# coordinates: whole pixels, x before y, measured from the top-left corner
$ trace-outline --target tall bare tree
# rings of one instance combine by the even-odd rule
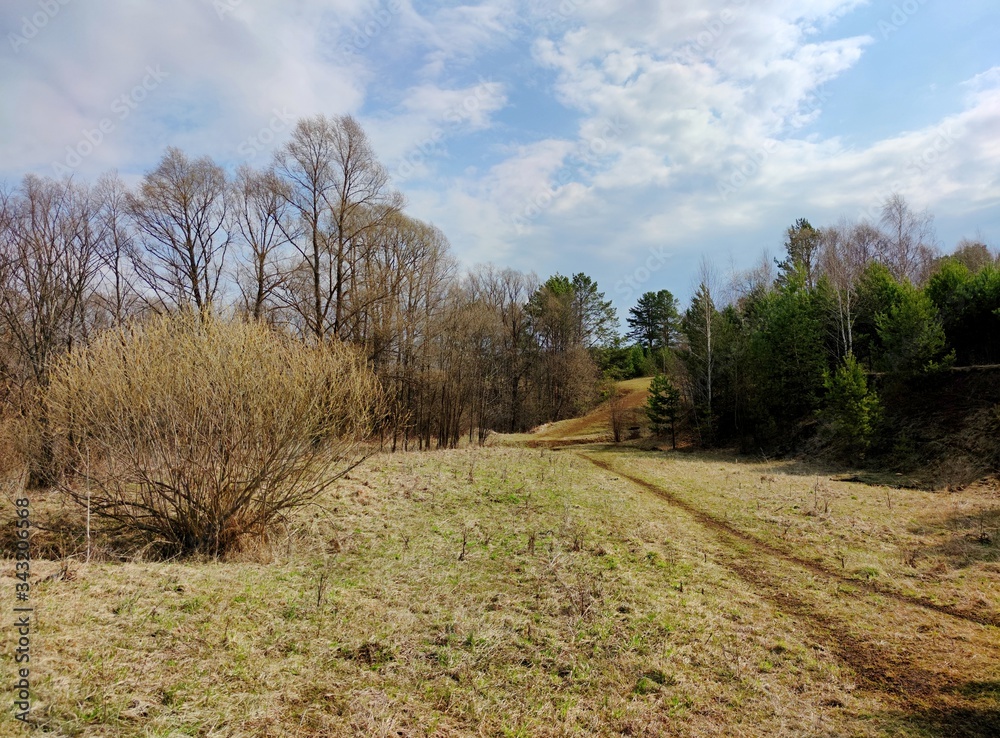
[[[94,296],[96,307],[102,314],[99,323],[120,327],[127,319],[138,311],[141,302],[137,287],[137,279],[134,266],[137,255],[136,233],[129,216],[129,193],[125,184],[115,171],[102,176],[98,181],[96,191],[100,206],[99,221],[102,234],[99,251],[100,265],[100,281]]]
[[[48,387],[52,363],[57,355],[85,337],[87,331],[85,302],[93,288],[98,261],[100,229],[97,224],[98,206],[89,188],[28,175],[15,192],[0,192],[0,331],[9,356],[7,381],[17,386],[24,414],[35,415],[38,425],[38,447],[33,453],[30,483],[45,487],[54,482],[56,471],[53,465],[52,439],[44,409],[34,402],[34,390]]]
[[[880,221],[884,237],[883,261],[897,279],[908,279],[915,284],[921,284],[929,275],[929,270],[936,255],[935,236],[933,225],[933,217],[925,211],[914,212],[901,194],[893,193],[883,204]]]
[[[854,353],[854,327],[857,309],[857,287],[864,270],[875,260],[882,247],[883,235],[867,223],[851,223],[843,219],[839,224],[821,230],[821,250],[819,260],[820,271],[828,280],[833,290],[834,304],[833,326],[835,327],[838,359]]]
[[[216,298],[224,270],[226,253],[230,243],[230,234],[226,228],[227,180],[224,170],[207,157],[191,160],[179,149],[170,146],[156,168],[146,175],[137,193],[129,198],[129,208],[139,233],[143,250],[136,262],[138,275],[160,303],[169,307],[190,306],[202,311],[208,308]]]
[[[297,235],[293,209],[289,202],[288,184],[276,175],[273,170],[257,171],[246,165],[238,169],[231,186],[229,211],[230,221],[228,226],[238,242],[236,281],[239,291],[242,311],[256,320],[273,321],[280,306],[277,296],[284,287],[288,245]]]
[[[531,352],[529,346],[531,319],[526,309],[528,301],[538,288],[538,281],[536,277],[509,268],[500,270],[490,265],[475,269],[469,276],[470,287],[492,310],[502,325],[502,333],[498,338],[495,350],[499,352],[501,365],[501,377],[505,386],[502,392],[504,399],[501,427],[510,432],[526,429],[526,423],[531,421],[525,417],[523,402]]]
[[[388,174],[376,158],[366,135],[356,120],[349,116],[328,117],[320,115],[298,122],[288,143],[275,153],[276,172],[289,183],[288,199],[301,218],[301,237],[292,240],[299,253],[304,278],[291,293],[307,330],[320,341],[328,335],[344,337],[345,327],[357,317],[351,303],[359,287],[358,265],[362,262],[373,231],[401,210],[403,197],[389,186]]]

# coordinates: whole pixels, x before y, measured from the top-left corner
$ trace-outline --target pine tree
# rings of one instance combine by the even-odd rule
[[[673,384],[668,376],[658,373],[652,380],[647,401],[646,412],[654,432],[658,435],[664,433],[668,426],[671,432],[672,446],[676,450],[676,422],[679,418],[681,407],[681,393]]]
[[[779,285],[786,283],[796,275],[800,276],[809,289],[815,286],[815,262],[820,243],[821,233],[812,227],[807,219],[799,218],[792,227],[787,228],[785,247],[787,256],[785,260],[775,262],[781,273],[778,278]]]
[[[824,384],[827,394],[824,408],[820,414],[820,419],[825,423],[826,431],[839,451],[846,455],[855,454],[863,456],[870,447],[881,416],[881,405],[875,392],[868,387],[865,372],[852,354],[848,354],[843,362],[833,374],[825,373]]]
[[[669,291],[664,289],[657,292],[650,291],[643,294],[634,307],[630,308],[627,322],[629,329],[627,337],[640,344],[651,354],[654,350],[672,346],[678,327],[679,319],[677,301]]]

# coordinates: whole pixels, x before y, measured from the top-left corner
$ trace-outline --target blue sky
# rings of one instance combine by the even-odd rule
[[[299,116],[350,113],[361,121],[414,215],[440,226],[465,264],[489,261],[540,274],[588,272],[623,313],[643,290],[667,288],[686,301],[703,256],[724,276],[780,251],[784,229],[800,216],[819,226],[872,213],[893,190],[935,216],[939,246],[949,251],[963,235],[1000,245],[1000,17],[993,0],[879,2],[858,0],[585,0],[450,2],[334,0],[178,0],[156,4],[147,0],[6,0],[0,7],[0,177],[13,184],[26,172],[93,178],[112,167],[133,182],[154,165],[169,144],[233,167],[245,161],[263,167]]]

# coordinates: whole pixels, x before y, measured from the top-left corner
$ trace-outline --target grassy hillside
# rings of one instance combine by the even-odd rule
[[[984,486],[951,493],[894,490],[838,481],[819,469],[790,463],[766,465],[717,456],[656,453],[594,446],[563,450],[495,448],[375,457],[314,506],[301,511],[269,544],[227,563],[83,563],[35,562],[38,627],[33,640],[34,718],[39,731],[76,736],[285,736],[858,735],[995,735],[1000,728],[1000,563],[998,489]],[[0,649],[6,674],[12,673],[13,629],[6,628]],[[13,562],[6,562],[1,589],[13,593]],[[52,501],[34,501],[41,516]],[[2,732],[16,732],[8,714]]]
[[[555,441],[577,443],[584,441],[600,441],[609,440],[611,436],[610,421],[610,408],[608,402],[603,402],[585,416],[546,424],[534,430],[529,439],[540,445],[544,445]],[[642,409],[648,395],[651,378],[645,377],[618,382],[618,388],[625,391],[622,407],[633,413],[637,424],[645,427],[647,423]]]

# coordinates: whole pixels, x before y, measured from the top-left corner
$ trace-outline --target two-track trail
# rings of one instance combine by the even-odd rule
[[[984,688],[992,691],[1000,682],[1000,632],[994,619],[987,615],[962,611],[845,576],[755,537],[671,492],[664,482],[654,483],[622,468],[622,464],[593,456],[583,450],[573,449],[577,455],[616,477],[622,478],[661,498],[675,515],[688,518],[690,524],[710,533],[709,549],[703,552],[751,587],[756,594],[793,621],[808,643],[828,652],[853,673],[859,688],[875,694],[893,711],[922,715],[922,724],[932,726],[931,735],[1000,735],[1000,712],[976,700]]]

